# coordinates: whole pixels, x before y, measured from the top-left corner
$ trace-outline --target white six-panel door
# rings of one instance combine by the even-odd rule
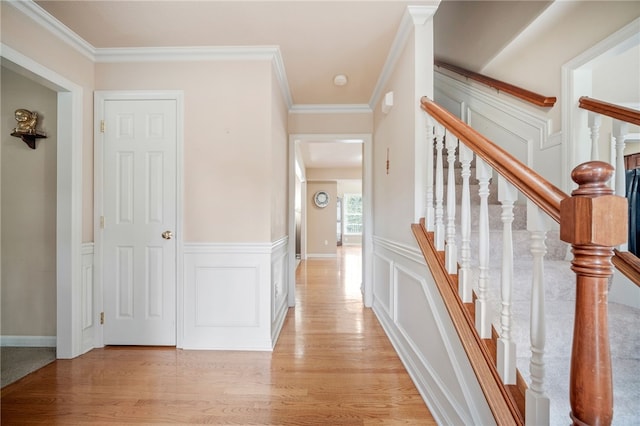
[[[104,224],[103,239],[104,345],[176,345],[176,245],[174,235],[176,228],[176,153],[177,145],[176,100],[106,100],[104,104],[103,199]]]

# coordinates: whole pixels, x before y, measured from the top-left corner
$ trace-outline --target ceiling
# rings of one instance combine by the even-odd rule
[[[437,5],[439,0],[338,0],[263,0],[259,1],[181,0],[107,0],[103,1],[39,0],[37,4],[64,24],[95,48],[205,46],[279,46],[292,99],[294,105],[358,105],[369,104],[391,47],[408,5]],[[440,4],[434,19],[434,40],[436,56],[477,72],[548,5],[549,1],[444,1]],[[361,164],[361,144],[344,144],[337,141],[318,141],[303,149],[307,167],[352,167]],[[339,87],[332,83],[336,74],[346,74],[349,83]]]

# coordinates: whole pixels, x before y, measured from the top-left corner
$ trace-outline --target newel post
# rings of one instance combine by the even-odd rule
[[[613,272],[611,260],[614,247],[627,241],[627,199],[615,195],[607,184],[615,169],[606,162],[594,161],[580,164],[572,171],[572,178],[578,185],[569,198],[562,200],[560,210],[560,236],[563,241],[572,244],[573,259],[571,268],[576,273],[576,302],[570,376],[570,390],[571,418],[574,425],[610,425],[613,417],[613,392],[607,314],[608,281]]]

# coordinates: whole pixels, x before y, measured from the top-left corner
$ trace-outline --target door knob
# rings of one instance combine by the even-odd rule
[[[173,235],[171,231],[167,230],[168,231],[165,231],[161,234],[163,239],[169,240],[170,239],[174,236]]]

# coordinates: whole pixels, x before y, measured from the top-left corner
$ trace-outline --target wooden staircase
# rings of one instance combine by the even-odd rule
[[[426,167],[435,169],[435,182],[427,180],[426,219],[411,227],[492,413],[497,424],[548,423],[549,400],[543,393],[539,373],[544,374],[542,355],[544,351],[544,297],[543,260],[546,249],[543,241],[548,230],[542,223],[544,214],[560,225],[560,239],[573,247],[571,267],[575,274],[575,313],[570,370],[570,393],[571,417],[575,425],[590,424],[610,424],[613,416],[613,400],[607,320],[607,291],[609,278],[614,271],[611,262],[614,247],[626,240],[626,199],[613,195],[608,183],[614,171],[609,164],[601,162],[584,163],[573,170],[572,177],[578,188],[568,196],[525,165],[430,100],[423,98],[421,104],[428,117],[427,153],[435,147],[437,154],[435,165],[428,162]],[[534,209],[532,233],[537,235],[532,243],[533,269],[531,320],[531,367],[542,371],[532,375],[531,390],[527,388],[520,374],[513,375],[514,363],[496,365],[498,360],[513,360],[513,356],[504,350],[513,344],[510,329],[512,281],[500,279],[502,299],[501,326],[504,334],[497,345],[498,334],[491,324],[487,302],[489,234],[487,196],[487,183],[492,173],[497,173],[502,188],[506,188],[502,214],[507,247],[512,245],[511,230],[515,189],[528,200]],[[463,196],[463,221],[459,225],[454,219],[456,192],[447,184],[446,209],[444,205],[443,152],[446,148],[449,167],[449,178],[453,178],[453,154],[459,143],[480,161],[480,224],[479,229],[480,251],[480,272],[476,295],[459,290],[459,286],[469,289],[469,259],[457,260],[456,235],[460,226],[463,231],[463,252],[469,252],[468,152],[464,154],[465,192]],[[502,257],[503,267],[513,275],[513,249],[506,262]],[[506,380],[514,385],[505,385],[501,377],[504,373],[513,378]]]
[[[480,386],[487,397],[492,412],[498,425],[523,425],[525,420],[525,396],[526,384],[519,373],[517,385],[504,385],[496,368],[497,363],[496,346],[498,335],[493,329],[492,339],[481,339],[475,328],[475,303],[463,303],[458,296],[458,275],[448,274],[446,269],[444,251],[436,251],[433,232],[426,231],[424,220],[418,224],[412,224],[412,230],[424,257],[447,307],[449,313],[465,350],[478,379]]]

